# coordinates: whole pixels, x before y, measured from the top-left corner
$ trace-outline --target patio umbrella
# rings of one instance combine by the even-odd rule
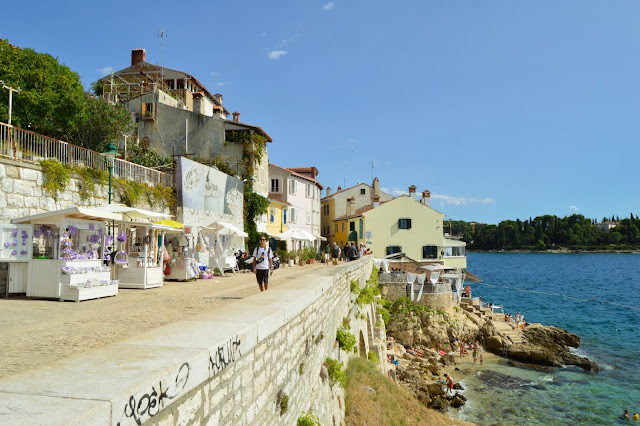
[[[301,229],[294,228],[284,232],[279,235],[280,239],[291,239],[296,240],[307,241],[311,242],[316,240],[317,237]]]
[[[419,269],[426,269],[432,271],[440,271],[445,270],[456,269],[454,268],[438,264],[430,264],[428,265],[427,265],[419,267]]]
[[[175,229],[181,229],[185,227],[182,223],[172,220],[161,220],[153,223],[156,223],[154,224],[169,226]]]

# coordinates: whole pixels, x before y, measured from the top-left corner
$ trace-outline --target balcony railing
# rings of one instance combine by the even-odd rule
[[[100,153],[26,130],[0,122],[0,157],[8,158],[18,161],[37,164],[40,160],[55,159],[66,165],[77,167],[85,167],[107,171],[106,163]],[[116,159],[113,171],[113,177],[125,179],[154,186],[160,184],[164,186],[173,186],[173,178],[171,174],[165,173],[127,161]]]
[[[378,275],[379,284],[384,285],[404,285],[408,286],[407,280],[407,276],[405,272],[383,272]],[[437,294],[444,293],[452,293],[452,287],[450,283],[440,281],[436,284],[432,284],[429,282],[428,277],[424,284],[423,293]],[[416,282],[414,285],[414,292],[418,295],[421,285]]]

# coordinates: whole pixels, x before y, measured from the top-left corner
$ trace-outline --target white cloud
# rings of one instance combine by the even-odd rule
[[[213,72],[212,70],[211,74],[212,76],[216,76],[219,74],[217,72]]]
[[[572,205],[570,205],[569,208],[569,210],[574,211],[579,211],[580,209],[579,207]]]
[[[217,86],[223,87],[226,86],[230,86],[231,84],[231,82],[217,82],[216,85]]]
[[[324,10],[327,11],[333,10],[335,6],[335,2],[332,2],[325,4],[323,7]]]
[[[276,60],[280,58],[282,56],[287,54],[287,52],[282,50],[274,50],[267,53],[267,58],[271,60]]]
[[[431,196],[432,199],[441,201],[441,205],[447,204],[452,205],[462,205],[464,206],[472,204],[491,204],[496,202],[496,200],[488,197],[483,198],[465,197],[458,197],[441,194],[432,193]]]
[[[259,36],[261,37],[265,37],[269,34],[266,32],[261,33]]]
[[[100,69],[98,69],[96,71],[97,73],[103,76],[108,75],[113,73],[113,68],[108,66]]]

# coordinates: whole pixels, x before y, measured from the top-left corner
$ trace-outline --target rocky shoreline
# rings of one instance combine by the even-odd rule
[[[395,339],[394,351],[399,362],[396,368],[396,376],[399,384],[403,385],[428,407],[441,411],[447,411],[448,407],[457,408],[465,404],[466,398],[458,392],[447,396],[443,389],[444,374],[451,374],[456,381],[461,380],[459,342],[479,342],[481,351],[509,359],[517,366],[560,367],[571,365],[580,367],[589,372],[598,372],[598,366],[590,360],[571,353],[570,348],[577,348],[580,344],[580,337],[563,329],[539,324],[532,324],[520,330],[510,326],[511,332],[499,330],[496,324],[500,325],[501,329],[505,328],[498,320],[487,317],[482,318],[456,308],[451,312],[438,311],[438,314],[420,309],[417,312],[405,309],[392,312],[392,317],[387,326],[387,335]],[[457,383],[458,390],[462,390]]]

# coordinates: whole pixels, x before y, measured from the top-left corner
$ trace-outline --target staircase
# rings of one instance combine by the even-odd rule
[[[471,299],[462,299],[460,303],[460,307],[465,311],[470,313],[476,316],[481,319],[486,317],[491,318],[491,309],[484,307],[480,307],[479,302]]]

